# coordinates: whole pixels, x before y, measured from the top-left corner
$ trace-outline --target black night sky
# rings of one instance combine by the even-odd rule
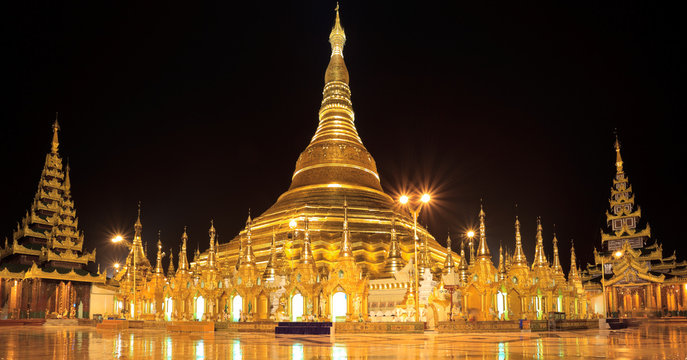
[[[513,219],[519,214],[528,260],[533,257],[536,216],[542,216],[546,251],[550,257],[554,222],[564,268],[568,271],[570,239],[574,237],[581,265],[592,259],[592,246],[598,246],[614,173],[613,128],[618,128],[626,171],[653,236],[664,244],[666,257],[676,248],[682,260],[684,233],[678,222],[686,202],[683,133],[677,127],[685,118],[685,28],[681,10],[654,3],[606,2],[463,4],[432,2],[405,4],[395,1],[342,1],[341,16],[348,39],[344,52],[351,79],[356,125],[366,147],[376,159],[384,190],[392,194],[412,186],[432,188],[435,201],[421,219],[442,244],[449,229],[457,237],[476,222],[482,196],[487,214],[487,237],[492,253],[497,256],[499,243],[514,248]],[[166,248],[177,248],[184,224],[189,226],[190,248],[207,249],[209,220],[214,218],[221,242],[229,241],[243,226],[249,207],[254,215],[262,213],[288,188],[297,156],[307,145],[316,128],[325,68],[329,57],[328,35],[334,20],[334,1],[273,2],[236,2],[126,5],[112,0],[66,4],[59,2],[12,2],[16,8],[3,10],[1,39],[3,74],[0,143],[2,164],[0,234],[9,236],[31,203],[50,142],[55,111],[60,112],[60,152],[71,163],[72,192],[88,249],[97,248],[102,267],[124,258],[125,252],[107,241],[116,231],[132,232],[137,201],[142,201],[144,233],[152,260],[158,228]]]

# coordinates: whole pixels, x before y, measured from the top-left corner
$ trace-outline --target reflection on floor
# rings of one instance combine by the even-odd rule
[[[0,359],[93,359],[116,358],[127,359],[140,358],[163,359],[268,359],[349,359],[353,358],[378,359],[416,358],[425,359],[476,357],[494,359],[541,359],[579,357],[616,358],[686,358],[687,323],[647,324],[638,328],[613,331],[588,330],[545,333],[492,333],[470,334],[364,335],[324,336],[275,336],[271,334],[254,334],[219,332],[204,334],[187,334],[167,333],[163,330],[134,329],[120,332],[95,330],[91,327],[4,327],[0,335]]]

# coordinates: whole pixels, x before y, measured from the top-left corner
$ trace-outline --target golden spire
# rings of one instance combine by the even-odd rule
[[[245,247],[242,261],[242,265],[246,265],[255,266],[255,257],[252,248],[252,219],[249,213],[246,223],[246,247]]]
[[[187,232],[187,228],[188,227],[184,226],[184,231],[182,235],[182,241],[181,250],[179,254],[178,265],[178,270],[182,272],[188,271],[189,269],[188,261],[187,256],[187,243],[188,237]]]
[[[175,271],[174,265],[173,262],[174,261],[173,256],[173,250],[174,249],[170,248],[170,259],[168,268],[167,272],[167,276],[170,277],[174,275]]]
[[[623,163],[620,151],[621,146],[620,145],[617,134],[615,136],[615,141],[614,146],[616,153],[616,161],[615,166],[616,164],[617,173],[619,174],[623,173]]]
[[[503,252],[503,248],[500,244],[499,249],[499,262],[498,266],[499,280],[504,280],[506,275],[506,271]]]
[[[134,235],[131,249],[130,254],[131,259],[126,260],[129,261],[133,261],[134,257],[134,252],[136,252],[136,262],[139,267],[136,271],[143,271],[145,267],[151,270],[150,262],[149,262],[146,251],[144,251],[142,241],[142,224],[140,219],[141,215],[141,205],[139,200],[138,205],[138,212],[137,219],[134,225],[134,229],[135,231]],[[142,266],[144,268],[139,268]]]
[[[68,163],[67,162],[65,169],[65,175],[63,185],[64,191],[66,196],[70,198],[70,190],[71,186],[70,177],[70,167]]]
[[[305,231],[303,245],[303,251],[301,257],[301,264],[314,264],[314,260],[311,246],[309,228],[309,222],[307,216],[306,216],[304,221],[305,225]]]
[[[275,265],[277,260],[276,255],[276,234],[273,227],[272,235],[272,239],[270,249],[270,257],[262,277],[263,281],[275,281],[277,273]]]
[[[558,240],[557,240],[555,232],[554,231],[553,238],[553,264],[552,266],[555,274],[563,274],[563,272],[562,268],[560,264],[558,246]]]
[[[570,264],[569,279],[574,279],[578,277],[579,277],[578,270],[577,271],[576,257],[574,245],[574,242],[575,241],[571,240],[571,257]]]
[[[381,187],[375,161],[364,146],[357,132],[354,122],[355,118],[351,98],[351,91],[349,85],[349,76],[343,56],[343,49],[346,39],[345,33],[340,21],[338,7],[336,11],[335,22],[329,37],[331,45],[331,56],[325,75],[325,83],[323,91],[323,98],[319,112],[319,123],[311,142],[298,159],[292,179],[290,190],[303,186],[314,185],[325,186],[332,183],[367,187],[381,191]]]
[[[157,254],[157,258],[155,272],[157,274],[161,274],[163,273],[162,262],[162,258],[164,254],[161,249],[162,249],[161,236],[161,232],[162,231],[158,230],[158,240],[157,245],[158,249]]]
[[[517,215],[516,218],[515,225],[516,233],[515,231],[516,245],[515,253],[513,259],[512,266],[522,266],[527,267],[527,262],[526,257],[522,247],[522,240],[520,232],[520,223]]]
[[[444,268],[444,272],[448,274],[454,272],[455,264],[452,255],[450,233],[447,237],[447,254],[445,259]]]
[[[350,233],[348,225],[348,209],[347,200],[344,196],[344,203],[343,207],[344,211],[343,227],[343,231],[341,245],[341,249],[339,255],[339,259],[354,259],[352,250],[352,246],[350,240]]]
[[[337,5],[335,9],[336,15],[335,19],[335,23],[330,34],[329,39],[332,48],[332,52],[331,56],[339,55],[343,57],[343,48],[346,40],[346,36],[343,28],[340,23],[339,9],[339,5],[337,1]]]
[[[216,256],[215,247],[216,231],[214,227],[214,220],[211,219],[211,226],[209,230],[210,246],[208,252],[208,265],[210,268],[214,268],[216,259],[215,256]]]
[[[239,243],[237,261],[235,267],[236,271],[237,270],[239,269],[241,265],[244,252],[243,251],[243,237],[239,235]]]
[[[539,216],[537,219],[537,233],[536,237],[537,241],[535,252],[535,257],[533,261],[533,267],[543,267],[548,266],[548,262],[545,255],[543,241],[541,220]]]
[[[491,255],[489,249],[487,245],[486,236],[485,217],[485,213],[481,204],[480,206],[480,211],[479,215],[480,219],[479,233],[480,239],[479,245],[477,251],[477,258],[483,258],[490,259]]]
[[[51,149],[53,154],[57,154],[59,146],[58,132],[60,128],[58,121],[58,114],[56,111],[56,117],[53,126],[52,125],[53,130],[52,149]]]
[[[391,218],[390,240],[390,244],[386,261],[384,271],[389,274],[393,274],[402,269],[404,265],[404,262],[402,258],[400,246],[398,242],[397,235],[395,227],[395,218]]]
[[[460,278],[462,283],[464,284],[468,282],[469,274],[469,268],[468,263],[466,259],[465,249],[465,243],[463,240],[461,243],[460,261],[458,267]]]

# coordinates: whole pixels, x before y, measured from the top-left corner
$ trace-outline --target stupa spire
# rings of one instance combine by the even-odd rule
[[[395,226],[395,218],[391,219],[390,239],[390,243],[387,257],[385,265],[385,273],[393,274],[402,269],[404,265],[404,262],[402,258],[400,246],[397,237]]]
[[[170,259],[168,268],[167,272],[167,276],[170,277],[174,275],[175,271],[174,265],[173,250],[174,249],[170,248]]]
[[[161,231],[159,229],[158,232],[158,240],[157,245],[158,249],[157,254],[157,258],[155,272],[157,275],[163,274],[162,259],[164,255],[162,251],[161,235]]]
[[[616,169],[618,174],[622,174],[623,172],[623,163],[620,151],[621,148],[617,133],[615,135],[615,141],[614,146],[616,153],[616,163],[615,161]]]
[[[444,272],[448,274],[448,273],[452,273],[454,272],[455,264],[453,257],[452,258],[451,241],[450,234],[448,234],[447,237],[447,254],[445,259],[444,268]]]
[[[348,225],[348,209],[347,200],[348,199],[344,198],[344,203],[343,208],[344,210],[343,229],[340,254],[339,255],[339,259],[353,259],[352,245],[350,241],[350,233]]]
[[[516,246],[514,256],[513,254],[512,266],[522,266],[527,267],[527,262],[526,257],[522,245],[522,240],[520,230],[520,223],[517,215],[516,217],[515,224],[515,230]]]
[[[559,274],[563,274],[563,271],[560,263],[558,247],[558,241],[555,233],[554,231],[553,238],[553,263],[552,267],[554,271],[554,273]]]
[[[537,231],[536,238],[537,242],[535,252],[535,257],[533,261],[533,267],[543,267],[548,266],[548,262],[545,255],[544,250],[542,231],[541,219],[539,216],[537,219]]]
[[[331,54],[329,63],[325,73],[323,98],[319,112],[319,124],[310,144],[298,159],[292,179],[290,190],[303,186],[314,185],[326,186],[331,183],[361,186],[381,190],[379,179],[375,162],[364,146],[354,124],[355,117],[351,99],[351,91],[349,85],[349,74],[343,56],[343,50],[346,39],[346,35],[342,26],[337,5],[334,25],[329,36],[329,41],[331,45]]]
[[[499,261],[498,268],[499,280],[504,280],[506,276],[506,269],[505,264],[503,250],[503,248],[500,244],[499,249]]]
[[[184,226],[184,231],[182,235],[182,241],[181,250],[179,254],[178,265],[178,270],[184,272],[189,270],[189,266],[187,256],[187,243],[188,237],[187,232],[187,228],[188,227]]]
[[[469,266],[466,258],[465,249],[465,243],[463,240],[461,243],[460,259],[458,267],[459,275],[460,275],[460,279],[463,284],[467,283],[469,278]]]
[[[481,203],[480,208],[479,219],[480,217],[479,234],[480,240],[479,245],[477,251],[477,258],[483,258],[490,259],[491,255],[487,244],[486,237],[485,214]]]
[[[252,219],[249,213],[246,223],[246,246],[243,254],[242,265],[250,265],[255,266],[255,256],[253,252],[252,245]]]
[[[574,279],[579,277],[579,275],[576,262],[576,257],[574,245],[574,241],[572,239],[571,241],[571,247],[570,264],[569,279]]]
[[[273,227],[272,235],[272,239],[270,249],[270,256],[266,267],[262,277],[263,281],[275,281],[277,273],[276,268],[276,260],[277,262],[276,253],[276,234]]]
[[[53,126],[52,125],[53,131],[53,136],[51,150],[53,154],[57,154],[59,149],[59,145],[58,132],[60,128],[58,121],[58,114],[56,111],[56,117]]]
[[[210,248],[209,246],[208,257],[208,265],[211,269],[215,267],[216,257],[215,247],[216,231],[214,227],[214,220],[211,220],[211,226],[209,230]]]

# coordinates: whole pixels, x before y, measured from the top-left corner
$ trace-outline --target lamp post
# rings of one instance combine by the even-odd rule
[[[407,195],[403,195],[399,198],[399,202],[403,205],[406,205],[409,211],[411,212],[413,219],[414,247],[414,263],[415,303],[415,318],[416,322],[420,322],[419,299],[419,285],[418,262],[418,247],[417,224],[417,219],[423,205],[430,201],[430,195],[426,193],[420,197],[420,201],[414,209],[409,203],[410,199]]]
[[[124,239],[122,235],[116,235],[112,240],[113,243],[123,243],[126,247],[130,248],[133,254],[133,300],[134,308],[131,314],[132,319],[135,319],[135,311],[137,307],[136,294],[136,261],[137,263],[136,255],[136,251],[134,248],[132,243]],[[118,268],[118,264],[116,264],[114,268]]]
[[[602,269],[601,274],[602,286],[602,290],[604,305],[604,315],[607,319],[608,315],[608,306],[605,285],[605,264],[604,262],[605,258],[603,255],[599,255],[601,256],[601,261]],[[623,251],[617,250],[619,251],[615,251],[612,255],[614,258],[618,259],[623,255]]]

